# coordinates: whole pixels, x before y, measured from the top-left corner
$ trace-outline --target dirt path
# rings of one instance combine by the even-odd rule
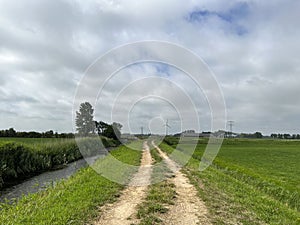
[[[103,213],[95,224],[98,225],[129,225],[138,222],[136,218],[136,206],[144,201],[146,195],[147,187],[150,183],[151,179],[151,174],[152,170],[151,166],[152,160],[150,152],[149,147],[146,142],[144,142],[143,149],[143,153],[141,161],[141,165],[138,171],[134,176],[130,182],[128,186],[122,193],[120,197],[117,202],[111,204],[107,204],[99,210]]]
[[[204,203],[197,195],[197,191],[193,185],[189,183],[188,179],[182,172],[178,171],[178,167],[175,162],[170,159],[159,147],[155,145],[154,141],[152,141],[152,144],[156,149],[162,158],[164,159],[168,166],[173,172],[176,170],[175,177],[170,180],[175,183],[176,188],[177,198],[174,205],[171,205],[168,212],[161,218],[164,222],[164,224],[173,225],[179,225],[186,224],[190,225],[197,224],[204,224],[206,225],[211,223],[207,216],[208,216],[208,211]]]

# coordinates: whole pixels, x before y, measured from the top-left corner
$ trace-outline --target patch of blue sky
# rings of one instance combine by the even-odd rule
[[[240,2],[236,4],[227,11],[218,13],[218,16],[222,19],[230,23],[234,23],[239,20],[245,18],[249,15],[250,11],[250,9],[248,3],[244,2]]]
[[[171,76],[170,69],[170,65],[163,63],[154,63],[153,65],[155,68],[156,72],[158,76],[163,76],[161,77],[167,76],[167,77]]]
[[[215,17],[225,22],[230,25],[229,27],[231,31],[238,35],[243,35],[247,33],[247,29],[239,24],[239,21],[245,18],[249,15],[250,11],[250,9],[248,3],[244,2],[239,2],[234,5],[226,11],[219,11],[199,10],[195,10],[188,15],[187,20],[188,21],[192,23],[204,23],[211,17]],[[228,26],[224,27],[228,29]]]
[[[124,68],[122,69],[125,70],[130,71],[136,74],[140,74],[144,76],[151,76],[166,77],[170,77],[173,72],[174,69],[173,66],[171,66],[165,63],[161,62],[137,62],[127,66]]]

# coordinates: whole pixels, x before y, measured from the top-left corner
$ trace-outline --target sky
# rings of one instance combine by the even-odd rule
[[[0,129],[14,128],[21,131],[41,131],[52,130],[60,132],[71,132],[73,128],[73,108],[75,95],[87,69],[98,58],[112,49],[125,44],[147,40],[154,40],[174,43],[191,51],[203,60],[212,73],[219,86],[224,98],[227,115],[226,120],[234,120],[234,132],[291,133],[300,133],[300,37],[299,20],[300,0],[280,0],[266,1],[250,0],[246,1],[200,0],[181,1],[163,0],[128,1],[98,0],[77,1],[71,0],[44,0],[8,1],[0,0]],[[93,105],[95,109],[95,120],[114,121],[124,124],[123,132],[139,133],[142,126],[145,132],[163,133],[167,119],[170,126],[169,133],[176,133],[188,128],[200,131],[212,130],[210,104],[204,91],[196,85],[187,74],[171,65],[145,62],[127,66],[117,72],[106,82],[100,95]],[[187,121],[186,126],[182,127],[182,119],[175,105],[180,105],[187,112],[197,111],[200,127],[193,120]],[[193,103],[193,107],[185,105],[187,101],[184,97],[177,97],[181,93],[186,94]],[[106,75],[98,74],[99,79]]]

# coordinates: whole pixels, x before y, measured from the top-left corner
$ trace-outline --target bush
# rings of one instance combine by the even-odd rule
[[[164,142],[171,146],[173,146],[173,147],[177,145],[179,141],[179,137],[167,136],[164,138]]]

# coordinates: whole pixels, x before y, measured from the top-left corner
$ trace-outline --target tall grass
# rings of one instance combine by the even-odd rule
[[[102,141],[103,145],[100,146],[97,139],[90,138],[86,139],[82,139],[77,144],[74,139],[67,139],[53,142],[39,143],[31,143],[31,144],[11,142],[2,142],[0,145],[0,188],[5,185],[10,181],[29,176],[56,168],[58,166],[83,158],[78,146],[79,145],[81,149],[84,148],[85,156],[89,156],[94,155],[94,151],[86,152],[91,149],[95,149],[99,150],[104,147],[111,147],[115,146],[115,141],[104,139]]]

